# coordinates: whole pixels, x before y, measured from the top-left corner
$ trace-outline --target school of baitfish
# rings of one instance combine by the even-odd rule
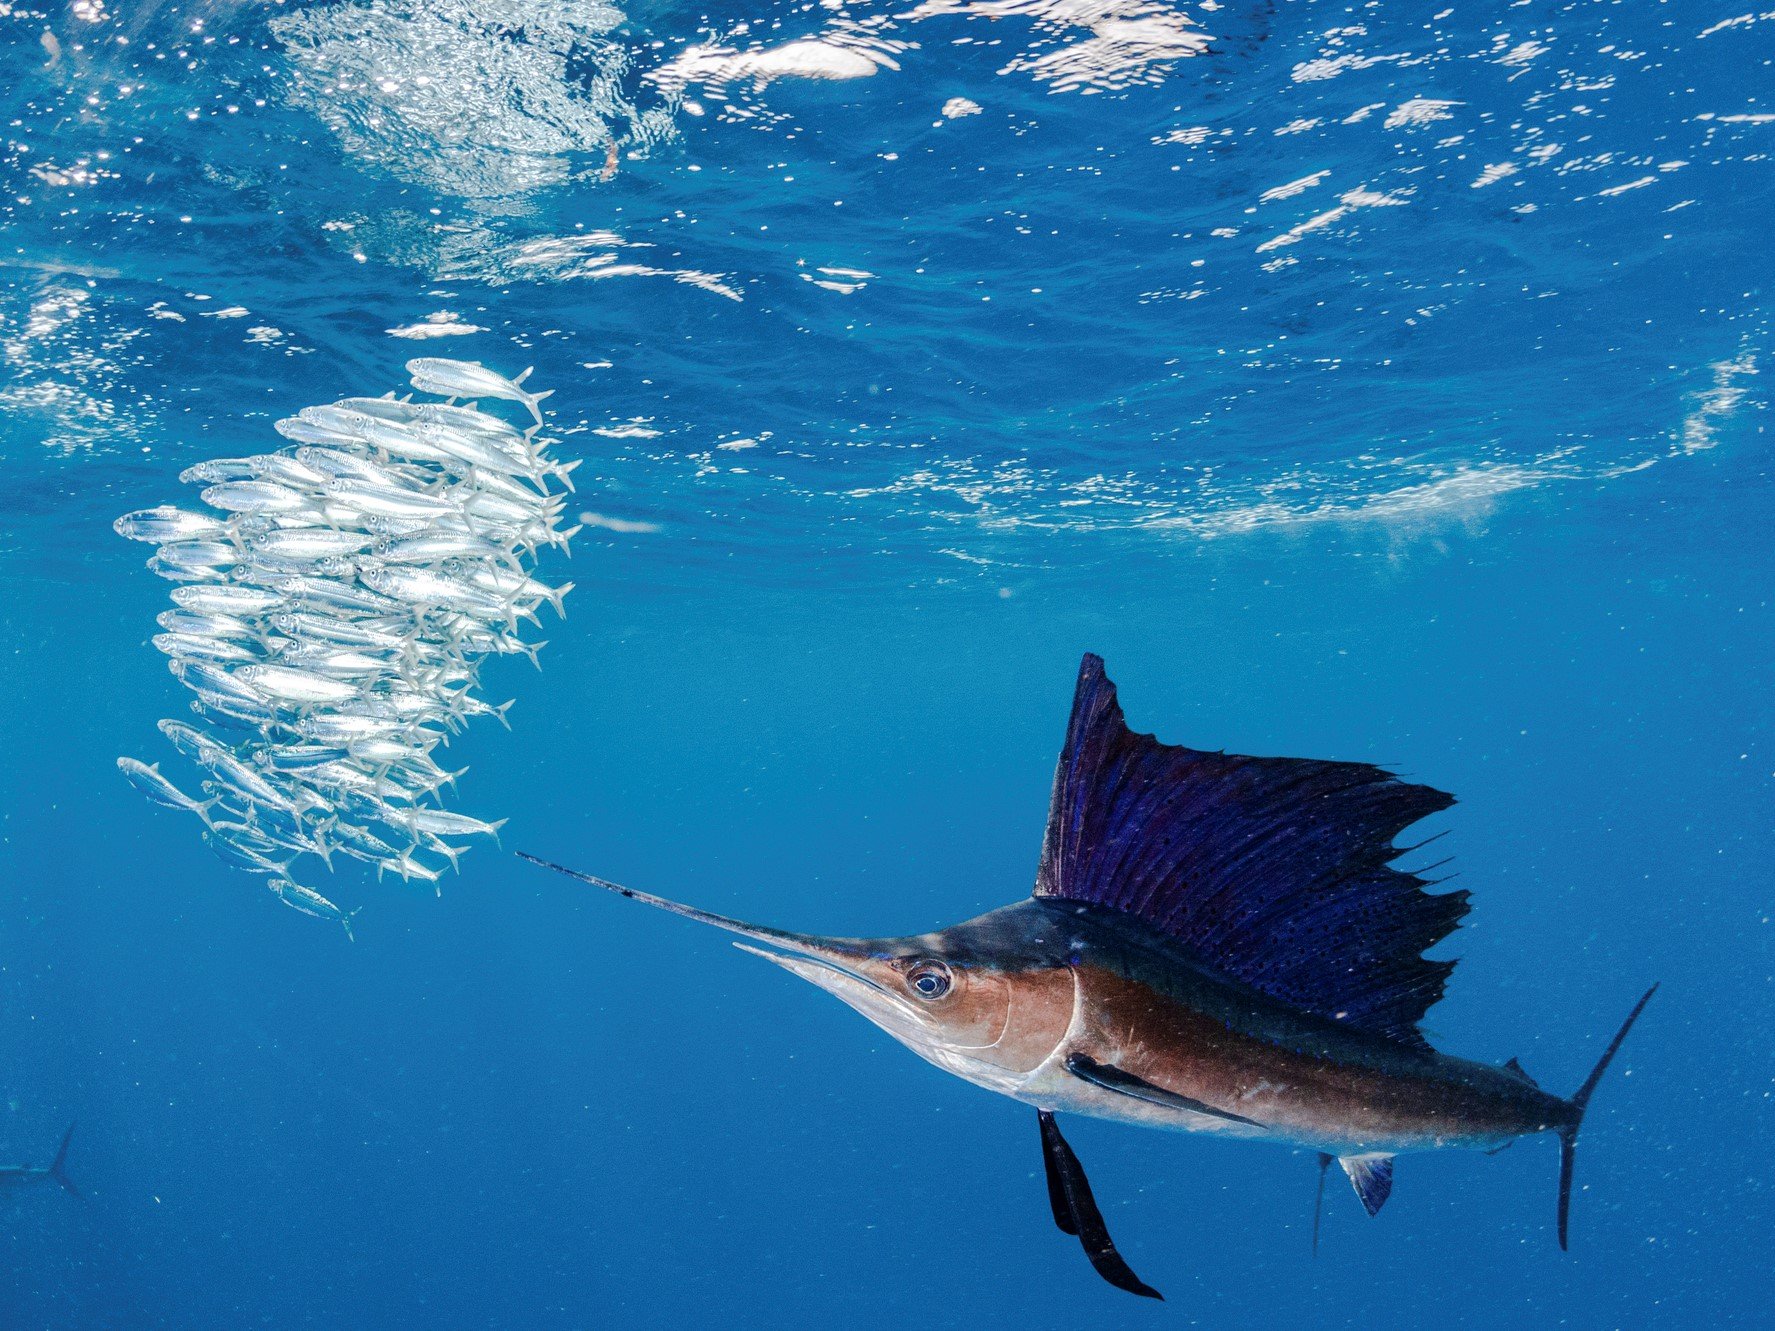
[[[355,859],[406,879],[436,884],[475,836],[495,836],[500,825],[442,808],[442,793],[462,774],[440,763],[437,749],[474,717],[506,715],[477,696],[480,663],[489,655],[523,654],[536,664],[542,643],[522,636],[546,602],[558,613],[572,584],[548,587],[531,576],[538,551],[567,544],[578,529],[560,525],[572,464],[550,460],[537,393],[476,363],[421,357],[406,365],[415,389],[445,401],[360,397],[302,410],[274,427],[291,443],[277,452],[204,462],[184,470],[181,481],[201,484],[205,511],[165,506],[128,513],[113,524],[120,536],[160,546],[147,567],[176,585],[153,642],[191,693],[197,723],[163,719],[159,729],[200,773],[194,796],[152,765],[123,756],[117,766],[153,802],[200,816],[208,845],[230,866],[263,877],[275,897],[298,911],[351,927],[352,914],[295,879],[293,864],[303,857]],[[491,398],[521,405],[532,420],[523,430],[476,405]]]

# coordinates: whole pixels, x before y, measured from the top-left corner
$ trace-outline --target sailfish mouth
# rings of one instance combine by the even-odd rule
[[[741,950],[764,958],[824,989],[839,994],[845,981],[864,986],[890,999],[895,995],[864,973],[859,964],[875,958],[873,952],[861,942],[804,934],[762,926],[696,908],[571,869],[520,851],[519,858],[622,896],[719,928],[753,941],[734,943]]]
[[[815,946],[804,946],[796,950],[775,950],[737,941],[734,946],[740,950],[763,958],[823,989],[836,993],[844,981],[862,985],[890,999],[897,997],[893,993],[861,971],[845,965],[827,940],[810,940]]]

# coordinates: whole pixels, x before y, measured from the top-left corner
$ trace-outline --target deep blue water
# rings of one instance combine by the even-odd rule
[[[40,1187],[0,1202],[0,1325],[11,1327],[1558,1326],[1768,1326],[1772,1124],[1772,492],[1766,426],[1775,20],[1729,4],[1092,4],[1031,0],[721,8],[488,3],[135,6],[0,5],[0,682],[0,1157],[45,1164],[69,1120],[82,1202]],[[1553,1091],[1573,1090],[1644,985],[1664,982],[1586,1120],[1569,1256],[1554,1244],[1554,1146],[1402,1157],[1393,1201],[1372,1221],[1334,1178],[1319,1259],[1310,1257],[1311,1154],[1068,1121],[1123,1253],[1170,1301],[1148,1305],[1102,1285],[1049,1217],[1032,1113],[922,1064],[841,1006],[692,925],[545,875],[504,852],[521,848],[722,912],[832,934],[906,934],[969,917],[1027,892],[1079,655],[1103,653],[1135,728],[1208,749],[1379,761],[1461,797],[1436,823],[1475,911],[1439,952],[1462,962],[1427,1027],[1451,1053],[1521,1061]],[[193,496],[175,477],[196,460],[275,447],[270,421],[311,403],[402,387],[408,357],[435,352],[535,372],[594,524],[543,572],[578,583],[542,660],[488,668],[515,730],[479,724],[457,742],[464,809],[512,821],[441,893],[345,871],[315,884],[362,911],[355,945],[214,860],[190,819],[147,806],[116,774],[117,755],[165,756],[153,723],[185,702],[147,641],[168,589],[109,528],[122,510]],[[389,335],[443,314],[478,331],[428,341]],[[801,54],[843,79],[761,76]],[[1192,57],[1190,15],[1218,40]]]

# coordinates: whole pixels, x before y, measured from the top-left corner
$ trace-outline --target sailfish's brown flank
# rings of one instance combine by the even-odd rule
[[[1336,1159],[1370,1215],[1390,1196],[1395,1154],[1449,1146],[1494,1150],[1521,1136],[1553,1132],[1561,1144],[1557,1238],[1566,1246],[1574,1145],[1591,1093],[1654,989],[1641,997],[1581,1088],[1567,1099],[1542,1091],[1514,1059],[1500,1068],[1435,1052],[1417,1027],[1455,964],[1423,957],[1468,911],[1466,892],[1431,893],[1420,875],[1393,867],[1402,830],[1454,800],[1368,764],[1241,756],[1170,746],[1129,730],[1100,658],[1085,656],[1056,777],[1033,897],[935,933],[895,938],[832,938],[793,933],[722,917],[537,860],[574,877],[743,936],[740,946],[831,992],[934,1065],[1036,1107],[1053,1216],[1110,1284],[1157,1299],[1115,1250],[1082,1168],[1054,1118],[1063,1112],[1314,1149],[1323,1171]]]

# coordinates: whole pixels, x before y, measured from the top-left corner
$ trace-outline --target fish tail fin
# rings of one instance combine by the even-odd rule
[[[1562,1250],[1568,1249],[1568,1224],[1571,1192],[1575,1161],[1575,1144],[1590,1097],[1634,1024],[1659,986],[1654,983],[1639,1000],[1627,1017],[1581,1087],[1567,1102],[1570,1112],[1569,1120],[1559,1128],[1561,1155],[1557,1220],[1558,1241]]]
[[[349,941],[356,942],[352,922],[355,916],[364,908],[361,906],[343,914],[341,921]]]
[[[577,524],[553,534],[552,543],[557,544],[570,559],[571,557],[571,540],[583,530],[583,524]]]
[[[502,847],[502,843],[499,836],[499,831],[509,820],[509,818],[502,818],[488,824],[489,830],[497,845]]]
[[[50,1176],[66,1191],[78,1198],[83,1195],[65,1171],[65,1161],[75,1124],[70,1124],[65,1134],[49,1171]]]
[[[492,708],[491,712],[508,731],[512,730],[507,714],[510,707],[516,702],[515,698],[509,700],[504,703]]]
[[[564,621],[565,615],[563,602],[566,595],[574,589],[575,583],[567,582],[552,590],[547,597],[559,617]]]

